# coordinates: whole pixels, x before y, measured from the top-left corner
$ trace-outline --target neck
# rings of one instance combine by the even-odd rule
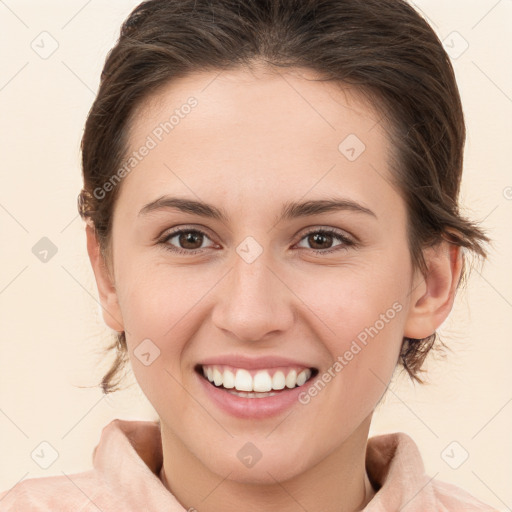
[[[238,512],[242,510],[249,512],[290,512],[300,510],[311,512],[354,512],[363,510],[375,494],[365,468],[366,445],[370,422],[366,421],[344,443],[319,463],[299,474],[284,481],[278,481],[275,477],[273,483],[265,484],[239,482],[212,472],[206,467],[174,436],[162,428],[163,464],[160,477],[164,485],[176,498],[186,510],[197,510],[203,512]]]

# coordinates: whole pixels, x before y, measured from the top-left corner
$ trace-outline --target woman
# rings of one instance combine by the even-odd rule
[[[117,331],[115,364],[101,382],[105,393],[113,391],[122,366],[129,360],[139,385],[161,418],[157,423],[115,420],[105,428],[94,454],[94,469],[77,475],[26,480],[0,497],[0,510],[107,510],[290,511],[493,510],[462,489],[426,476],[417,445],[403,432],[367,438],[373,414],[398,364],[420,383],[421,366],[453,304],[457,288],[464,277],[465,248],[485,258],[486,233],[457,211],[465,132],[460,98],[449,58],[429,25],[403,0],[266,0],[262,1],[150,0],[137,7],[122,26],[120,39],[107,58],[98,95],[88,116],[82,143],[84,186],[78,208],[85,221],[88,250],[107,326]]]

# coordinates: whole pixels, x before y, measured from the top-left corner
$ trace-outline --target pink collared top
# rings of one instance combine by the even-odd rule
[[[0,512],[58,512],[62,511],[85,512],[187,512],[161,481],[159,475],[163,460],[160,427],[157,422],[119,420],[112,420],[103,430],[100,441],[93,453],[93,469],[80,473],[26,479],[0,494]],[[420,452],[412,438],[403,432],[373,436],[367,441],[366,466],[369,478],[377,492],[363,512],[391,512],[395,511],[414,512],[499,512],[455,485],[433,479],[426,475]]]

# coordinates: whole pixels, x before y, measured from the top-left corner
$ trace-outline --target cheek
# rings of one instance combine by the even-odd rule
[[[400,313],[404,308],[408,289],[406,280],[407,270],[404,262],[391,262],[382,258],[377,262],[361,263],[333,268],[307,276],[296,289],[296,293],[301,297],[305,304],[315,315],[324,335],[323,342],[328,343],[332,357],[342,354],[349,348],[352,341],[357,340],[362,344],[376,338],[392,338],[401,333],[403,325],[403,317]]]
[[[173,269],[154,263],[150,265],[142,264],[130,266],[119,281],[122,285],[118,290],[125,327],[127,344],[132,370],[139,385],[150,402],[157,411],[166,411],[171,403],[185,415],[186,410],[194,405],[183,391],[183,376],[188,369],[181,365],[187,359],[184,355],[188,349],[188,343],[196,334],[197,329],[201,322],[198,302],[205,292],[205,286],[209,284],[208,289],[214,285],[189,278],[191,274],[183,269]]]
[[[372,265],[356,266],[337,269],[329,274],[328,279],[316,279],[312,276],[303,282],[298,294],[315,314],[314,321],[319,338],[328,352],[330,360],[327,368],[323,368],[323,383],[317,387],[335,396],[331,397],[334,403],[346,406],[350,410],[358,409],[362,412],[371,410],[384,391],[396,366],[403,338],[407,291],[407,262],[395,256],[387,258],[383,257]]]
[[[125,327],[127,343],[134,374],[148,397],[162,394],[165,387],[165,392],[176,397],[180,394],[180,385],[191,368],[184,365],[190,364],[191,358],[186,355],[193,344],[189,341],[202,336],[197,332],[205,323],[208,312],[204,306],[209,291],[214,290],[220,278],[212,272],[200,272],[196,269],[183,267],[176,268],[156,261],[146,262],[141,261],[120,271],[118,294]],[[141,355],[148,352],[149,347],[150,358],[157,354],[151,365],[145,366],[144,361],[148,356],[140,360]]]
[[[189,324],[188,316],[210,285],[204,274],[200,281],[191,277],[191,269],[177,269],[156,263],[142,263],[130,267],[119,280],[122,285],[118,292],[122,312],[126,328],[132,334],[132,338],[146,337],[160,341],[167,339],[181,340],[180,332]]]

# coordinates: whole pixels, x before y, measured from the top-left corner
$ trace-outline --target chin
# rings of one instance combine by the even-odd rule
[[[303,454],[291,456],[289,451],[281,454],[276,454],[269,450],[267,455],[262,454],[258,461],[256,457],[250,462],[249,455],[241,454],[243,455],[227,458],[225,457],[225,453],[218,454],[218,458],[215,461],[211,453],[207,460],[202,461],[210,470],[223,478],[227,477],[231,481],[247,484],[268,485],[275,485],[276,481],[282,482],[292,479],[307,470],[308,463],[305,459]],[[250,447],[246,445],[246,453],[250,454]],[[246,459],[245,463],[240,460]],[[258,457],[255,451],[254,456]]]

